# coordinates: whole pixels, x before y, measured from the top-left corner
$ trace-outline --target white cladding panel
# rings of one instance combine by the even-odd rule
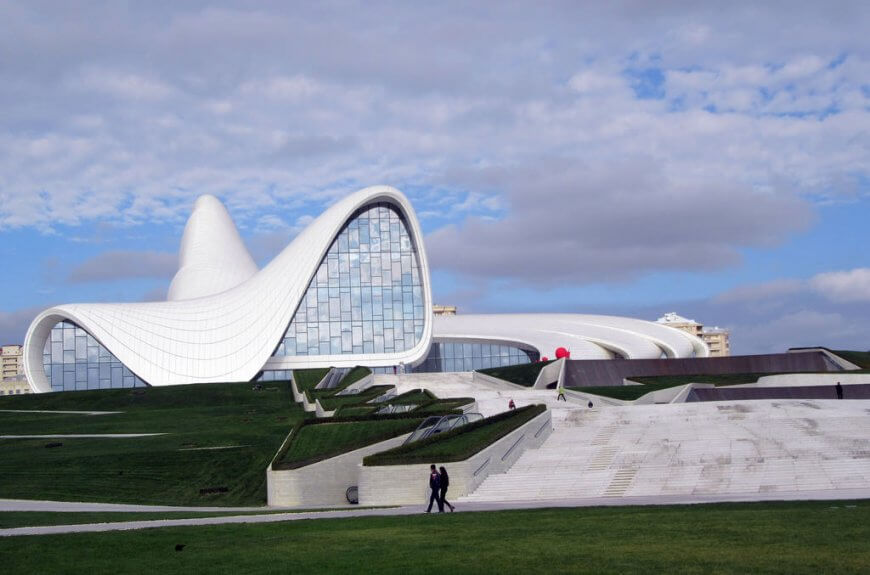
[[[423,285],[426,314],[423,336],[414,348],[389,355],[388,363],[414,363],[427,354],[431,337],[431,293],[428,264],[418,221],[412,207],[405,196],[391,186],[375,186],[357,192],[336,203],[315,220],[267,266],[242,283],[223,292],[193,299],[159,302],[120,304],[67,304],[48,309],[39,315],[30,326],[25,342],[28,349],[25,370],[34,388],[39,391],[51,391],[42,368],[42,349],[49,330],[58,320],[67,318],[84,328],[140,378],[153,385],[235,381],[249,381],[264,366],[282,337],[313,274],[334,238],[357,208],[376,202],[387,202],[397,207],[404,216],[417,247]],[[340,358],[343,363],[354,365],[374,359],[364,355],[345,355]]]

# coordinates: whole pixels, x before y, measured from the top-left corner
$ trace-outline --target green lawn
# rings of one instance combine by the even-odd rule
[[[305,416],[300,406],[293,403],[289,382],[267,382],[260,391],[254,391],[249,383],[215,384],[41,394],[0,398],[0,409],[51,410],[102,410],[123,412],[110,415],[0,413],[0,434],[141,433],[166,433],[162,436],[128,439],[0,439],[0,497],[13,498],[179,505],[260,505],[265,503],[265,469],[293,425]],[[46,448],[49,443],[63,443],[60,447]]]
[[[512,411],[503,413],[436,435],[369,456],[364,459],[364,465],[398,465],[424,463],[434,461],[447,462],[464,460],[506,435],[546,410],[544,405],[531,405]]]
[[[329,368],[317,368],[319,369],[296,370],[293,371],[293,377],[298,390],[303,393],[307,390],[314,389],[317,384],[324,378],[329,371]]]
[[[275,460],[273,469],[293,469],[378,442],[386,440],[412,431],[422,422],[422,418],[396,417],[384,419],[376,419],[356,421],[334,422],[323,420],[302,425],[291,438],[289,445]]]
[[[849,502],[792,502],[653,507],[606,507],[312,520],[265,524],[164,528],[121,532],[0,538],[0,552],[6,573],[209,573],[237,575],[241,573],[451,573],[687,573],[768,573],[811,574],[867,573],[870,569],[870,504],[866,501]]]

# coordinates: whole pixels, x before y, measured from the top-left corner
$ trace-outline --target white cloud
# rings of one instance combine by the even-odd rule
[[[68,282],[73,283],[100,282],[137,278],[152,278],[167,279],[172,277],[178,268],[178,260],[176,254],[148,251],[109,251],[98,255],[74,266],[68,276]]]
[[[637,4],[588,7],[569,2],[541,10],[521,4],[486,11],[461,4],[350,3],[339,7],[270,6],[252,9],[216,2],[200,8],[145,2],[94,12],[77,7],[10,4],[3,9],[8,31],[0,40],[9,65],[0,70],[0,228],[110,222],[183,221],[196,194],[211,193],[223,198],[241,225],[253,226],[267,211],[290,222],[299,206],[317,205],[367,184],[388,183],[410,190],[447,189],[453,202],[422,199],[417,208],[451,225],[433,233],[433,259],[462,272],[506,270],[504,252],[514,250],[530,268],[520,280],[628,277],[651,270],[716,269],[738,262],[742,247],[776,245],[812,223],[813,200],[852,194],[868,174],[863,138],[870,126],[865,82],[869,72],[864,3],[848,3],[840,10],[793,2],[786,8],[741,3],[730,7]],[[638,99],[625,70],[648,67],[664,75],[663,99]],[[470,242],[481,246],[481,260],[457,261],[442,255]],[[576,258],[577,273],[565,275],[564,257]],[[800,36],[773,33],[800,27]],[[675,220],[691,229],[681,238]]]
[[[813,289],[830,300],[838,302],[870,302],[870,268],[857,268],[853,270],[829,272],[816,275],[808,282]]]

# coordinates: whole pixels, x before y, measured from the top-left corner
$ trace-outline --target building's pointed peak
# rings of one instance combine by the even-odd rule
[[[254,275],[258,268],[244,244],[232,219],[221,201],[213,195],[205,194],[198,197],[184,231],[179,252],[179,269],[171,283],[167,299],[172,300],[190,299],[220,293],[238,285]]]

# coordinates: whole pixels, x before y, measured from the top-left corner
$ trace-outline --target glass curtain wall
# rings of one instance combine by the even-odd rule
[[[144,387],[146,383],[135,375],[111,353],[86,331],[71,321],[61,321],[53,327],[45,345],[43,359],[45,374],[51,385],[52,391],[65,391],[97,389]]]
[[[422,337],[425,319],[423,289],[417,251],[403,216],[390,204],[380,203],[367,206],[357,211],[334,240],[311,282],[282,340],[272,356],[295,356],[361,354],[388,354],[405,351],[414,347]]]
[[[540,355],[537,351],[524,349],[516,346],[498,343],[458,342],[442,342],[434,341],[428,355],[424,361],[413,369],[414,372],[444,372],[469,371],[488,368],[530,363],[539,361]]]

